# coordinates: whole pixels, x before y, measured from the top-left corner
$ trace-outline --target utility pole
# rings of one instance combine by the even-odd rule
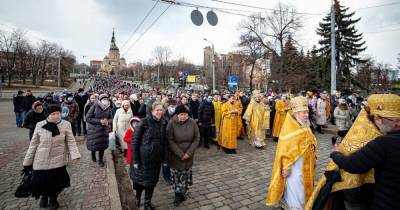
[[[216,89],[215,72],[215,57],[214,44],[210,41],[205,38],[203,39],[208,42],[212,45],[212,83],[213,93],[214,93]]]
[[[61,75],[60,64],[61,56],[58,56],[58,72],[57,76],[58,80],[58,87],[62,86],[61,85]]]
[[[336,48],[335,43],[336,45],[335,38],[335,7],[334,0],[332,0],[331,11],[331,95],[334,95],[336,90]]]
[[[157,72],[157,81],[158,85],[160,85],[159,74],[160,69],[160,65],[158,65]]]

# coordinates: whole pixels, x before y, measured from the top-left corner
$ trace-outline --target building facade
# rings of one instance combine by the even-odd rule
[[[119,49],[116,43],[115,34],[113,30],[110,46],[109,53],[105,56],[102,62],[100,70],[96,73],[99,75],[119,75],[122,69],[127,67],[125,58],[121,57],[120,54]]]

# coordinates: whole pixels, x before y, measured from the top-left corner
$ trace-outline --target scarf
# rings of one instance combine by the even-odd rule
[[[49,122],[47,119],[46,121],[47,123],[43,126],[42,127],[42,128],[51,132],[52,133],[52,137],[59,135],[60,135],[60,132],[58,128],[57,124],[61,122],[61,119],[59,122],[53,123],[55,122]]]

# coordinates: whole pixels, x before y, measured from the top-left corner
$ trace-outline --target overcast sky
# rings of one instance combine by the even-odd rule
[[[240,36],[237,25],[246,17],[235,15],[227,14],[216,11],[219,21],[218,26],[210,26],[205,19],[202,26],[196,26],[191,23],[190,14],[193,8],[171,6],[146,34],[132,47],[130,47],[151,23],[169,5],[162,3],[158,3],[153,11],[132,39],[122,48],[122,46],[147,13],[156,2],[151,0],[0,0],[0,29],[7,31],[17,28],[25,30],[32,42],[36,43],[43,39],[56,42],[73,51],[79,62],[89,63],[91,59],[102,59],[108,51],[113,27],[115,29],[117,44],[128,63],[135,62],[140,60],[145,61],[152,57],[152,51],[157,45],[169,46],[173,53],[173,58],[184,57],[196,64],[203,64],[203,48],[209,44],[202,39],[206,38],[214,42],[216,51],[220,54],[235,50]],[[389,6],[373,7],[379,5],[396,2],[393,0],[342,0],[341,3],[356,12],[356,17],[361,17],[361,21],[355,26],[363,34],[368,48],[365,53],[373,57],[376,61],[396,65],[398,54],[400,50],[400,4],[394,4]],[[311,49],[312,45],[317,44],[319,38],[315,32],[319,22],[323,16],[313,15],[305,15],[305,25],[296,36],[305,51]],[[283,3],[288,3],[296,8],[298,12],[325,14],[329,11],[330,0],[282,0]],[[210,0],[182,0],[182,2],[189,2],[203,5],[233,9],[260,12],[258,9],[235,6]],[[226,0],[225,1],[251,5],[268,8],[274,8],[279,0]],[[205,18],[208,9],[199,9]]]

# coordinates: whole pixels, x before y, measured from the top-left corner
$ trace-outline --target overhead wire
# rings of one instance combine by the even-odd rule
[[[126,50],[125,50],[123,54],[126,54],[132,47],[136,45],[139,41],[147,32],[148,31],[153,27],[153,26],[161,17],[173,4],[169,4],[169,6],[165,9],[163,11],[146,29],[136,40],[133,44],[131,44],[129,48]]]
[[[142,20],[132,33],[131,33],[129,37],[124,43],[121,48],[121,50],[123,49],[130,40],[143,24],[147,18],[152,12],[157,5],[160,1],[161,0],[157,0],[151,9],[150,9]]]

